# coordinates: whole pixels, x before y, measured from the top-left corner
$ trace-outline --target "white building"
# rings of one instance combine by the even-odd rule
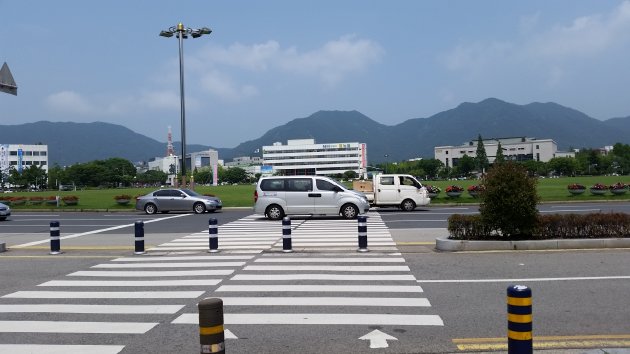
[[[522,137],[516,137],[512,138],[484,139],[483,143],[489,162],[493,163],[495,159],[498,145],[500,141],[503,154],[506,160],[523,161],[533,160],[537,161],[546,162],[555,157],[575,157],[575,153],[558,151],[556,142],[551,139],[541,139]],[[459,146],[439,146],[434,148],[434,154],[435,158],[443,162],[446,167],[452,167],[457,165],[459,160],[465,155],[473,158],[476,157],[477,140],[472,140],[467,143]]]
[[[198,169],[204,167],[210,167],[215,175],[217,167],[220,163],[217,150],[211,150],[190,153],[186,155],[186,169],[189,176],[194,169]],[[158,157],[153,160],[148,162],[148,169],[161,171],[167,174],[168,176],[166,183],[174,186],[174,181],[177,175],[181,170],[181,157],[176,155],[171,155],[164,157]]]
[[[179,163],[179,156],[172,155],[165,157],[160,157],[156,158],[152,161],[148,161],[148,169],[153,170],[162,171],[168,175],[166,183],[170,185],[174,185],[174,180],[177,174],[180,170]]]
[[[342,174],[347,171],[353,171],[360,175],[365,175],[367,164],[367,149],[366,144],[357,142],[345,143],[316,144],[314,139],[298,139],[294,140],[288,140],[286,145],[282,145],[279,141],[271,146],[263,146],[263,154],[262,173],[278,173],[284,175],[329,175]]]
[[[259,173],[261,173],[262,157],[253,156],[255,157],[247,156],[243,156],[241,157],[237,157],[233,158],[233,161],[225,163],[226,168],[238,167],[244,169],[248,175],[254,176]]]
[[[10,144],[0,144],[0,169],[5,175],[9,173],[10,169],[14,169],[20,172],[33,166],[37,166],[44,170],[48,174],[48,145],[42,145]]]

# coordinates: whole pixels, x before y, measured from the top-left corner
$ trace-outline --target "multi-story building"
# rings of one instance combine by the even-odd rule
[[[238,167],[244,169],[246,173],[252,176],[256,175],[257,173],[261,173],[262,158],[257,156],[252,157],[250,156],[243,156],[241,157],[234,157],[232,162],[227,162],[223,165],[227,168]]]
[[[33,166],[41,167],[48,174],[48,146],[39,144],[38,145],[16,144],[0,144],[0,171],[5,175],[9,173],[10,169],[14,169],[20,172]]]
[[[546,162],[555,157],[575,157],[575,153],[558,151],[556,142],[551,139],[541,139],[522,137],[513,137],[511,138],[483,139],[483,143],[489,162],[493,163],[495,158],[499,142],[506,160],[524,161],[531,160]],[[438,146],[434,148],[434,154],[435,158],[443,162],[446,167],[450,167],[457,166],[459,160],[465,155],[472,157],[476,157],[477,140],[472,140],[467,143],[457,146]]]
[[[294,140],[288,140],[286,146],[278,142],[270,146],[263,146],[263,156],[262,173],[276,173],[284,175],[331,175],[342,174],[347,171],[353,171],[360,175],[365,175],[367,164],[367,148],[365,143],[354,142],[346,143],[338,143],[316,144],[314,139],[298,139]]]
[[[186,155],[186,170],[189,175],[195,168],[210,167],[214,174],[216,174],[216,168],[220,162],[218,158],[218,151],[210,149],[206,151],[194,152]],[[158,157],[148,162],[148,169],[161,171],[167,173],[168,177],[166,183],[174,186],[174,181],[177,175],[181,170],[181,157],[177,155],[171,155],[164,157]]]

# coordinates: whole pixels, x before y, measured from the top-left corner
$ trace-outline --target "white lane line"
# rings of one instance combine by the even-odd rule
[[[391,298],[337,297],[221,297],[222,301],[225,306],[247,306],[251,305],[256,306],[367,306],[390,307],[431,307],[429,301],[425,298]]]
[[[46,282],[38,285],[44,287],[145,287],[158,286],[162,287],[185,286],[213,286],[220,283],[222,279],[205,279],[203,280],[144,280],[122,281],[115,280],[115,281],[100,280],[96,281],[68,280],[55,280]]]
[[[148,251],[174,251],[191,250],[189,251],[198,250],[209,250],[209,245],[204,246],[206,247],[200,246],[185,247],[171,246],[166,247],[160,246],[148,249]],[[260,250],[265,249],[269,249],[271,246],[268,244],[257,246],[256,245],[252,246],[232,246],[234,245],[227,246],[223,246],[219,243],[219,250],[236,250],[249,249],[247,250],[255,249]]]
[[[543,213],[549,213],[568,212],[599,212],[602,210],[600,209],[556,209],[558,210],[540,211],[538,212]]]
[[[31,313],[66,313],[89,314],[173,314],[182,309],[186,305],[93,305],[71,304],[37,304],[19,305],[0,305],[0,313],[14,313],[18,312]]]
[[[384,272],[409,272],[410,270],[408,266],[303,266],[291,266],[291,270],[298,271],[306,270],[311,271],[330,271],[365,272],[369,271]],[[286,265],[276,266],[264,266],[250,265],[252,266],[247,266],[242,270],[249,271],[286,271],[287,267]]]
[[[258,325],[263,324],[298,325],[389,325],[400,325],[421,326],[426,325],[443,326],[444,324],[441,318],[436,315],[398,315],[376,314],[352,314],[344,313],[340,314],[328,313],[309,313],[287,314],[265,313],[247,313],[243,314],[224,314],[224,324],[228,325],[243,324],[254,324]],[[198,324],[198,314],[183,314],[172,322],[174,324]]]
[[[369,275],[357,274],[353,275],[331,274],[237,274],[229,280],[268,281],[272,280],[275,281],[280,281],[284,280],[288,281],[297,280],[327,280],[350,281],[416,281],[415,277],[412,275]]]
[[[87,232],[69,235],[60,237],[61,240],[80,237],[93,234],[109,231],[115,230],[128,227],[132,227],[136,224],[126,224],[98,230],[94,230]],[[13,246],[10,248],[22,248],[42,244],[48,243],[50,242],[49,238],[44,240],[31,242],[23,244]],[[193,214],[181,214],[172,216],[149,220],[144,222],[145,224],[169,219],[182,217],[187,216]],[[67,226],[72,226],[71,224]],[[63,228],[63,225],[60,226]]]
[[[226,240],[230,242],[234,242],[238,241],[243,242],[272,242],[277,241],[281,237],[264,237],[266,238],[258,237],[232,237],[223,235],[219,235],[218,237],[221,241]],[[204,241],[209,242],[209,236],[201,237],[192,236],[188,236],[183,238],[170,241],[173,242],[200,242]]]
[[[2,296],[2,298],[48,298],[75,299],[79,298],[100,299],[142,299],[146,298],[159,299],[172,299],[181,298],[192,299],[197,298],[202,295],[205,291],[148,291],[126,292],[107,292],[103,291],[83,292],[57,291],[20,291]]]
[[[319,242],[315,243],[311,242],[302,242],[298,239],[293,239],[292,247],[302,247],[321,246],[319,247],[326,246],[353,246],[358,247],[358,242]],[[369,242],[369,246],[396,246],[395,242]]]
[[[91,267],[92,268],[200,268],[223,267],[239,267],[245,264],[245,262],[190,262],[188,263],[116,263],[112,264],[108,263],[104,264],[98,264]]]
[[[78,271],[67,275],[70,276],[78,276],[101,277],[171,277],[194,276],[221,275],[227,275],[231,274],[235,271],[230,269],[226,269],[224,270],[202,270],[180,271]]]
[[[318,258],[298,257],[294,257],[289,259],[283,258],[274,259],[266,258],[260,258],[255,260],[256,263],[261,262],[270,263],[268,262],[279,263],[305,262],[310,263],[340,263],[338,262],[359,263],[403,263],[406,261],[402,258],[335,258]]]
[[[365,253],[367,254],[355,253],[351,253],[342,255],[345,257],[389,257],[402,256],[402,253],[398,252],[373,253],[372,253]],[[299,258],[303,256],[296,254],[264,254],[260,257],[267,258],[286,258],[297,257]],[[317,256],[338,257],[339,253],[318,253]]]
[[[287,285],[224,285],[219,287],[215,292],[367,292],[385,292],[408,293],[420,293],[424,290],[419,286],[403,286],[381,285],[293,285],[289,284]]]
[[[254,256],[246,256],[248,255],[240,256],[231,256],[213,255],[211,256],[183,256],[179,257],[175,256],[155,256],[133,257],[129,257],[113,259],[112,261],[117,262],[135,262],[156,261],[160,261],[201,260],[237,260],[241,259],[248,260],[254,258]]]
[[[278,241],[278,239],[274,239],[273,241],[262,242],[246,241],[238,242],[240,241],[224,241],[219,238],[219,244],[226,246],[244,246],[242,245],[251,246],[262,247],[267,246],[274,243]],[[176,240],[170,242],[158,245],[158,247],[163,247],[194,246],[204,246],[209,249],[209,241],[202,242],[190,241],[185,241],[181,242]]]
[[[67,345],[45,344],[0,344],[0,353],[23,354],[31,354],[35,353],[42,354],[83,354],[87,353],[94,354],[117,354],[124,349],[124,345]]]
[[[103,334],[107,333],[116,334],[145,334],[159,323],[133,322],[82,322],[60,321],[0,321],[0,333],[79,333],[83,334],[92,333]]]
[[[422,283],[477,283],[500,282],[518,282],[541,281],[561,281],[584,280],[609,280],[630,279],[630,276],[603,276],[601,277],[570,277],[548,278],[532,278],[510,279],[465,279],[443,280],[417,280],[417,282]]]

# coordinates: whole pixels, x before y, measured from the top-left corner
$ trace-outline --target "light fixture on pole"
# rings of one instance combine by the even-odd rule
[[[205,27],[198,29],[187,28],[181,22],[176,26],[171,27],[167,30],[160,31],[160,36],[169,38],[174,35],[178,38],[179,46],[180,82],[181,119],[181,123],[182,167],[181,171],[182,177],[182,186],[186,187],[186,153],[185,122],[185,110],[184,87],[184,73],[183,50],[183,39],[187,39],[189,34],[193,38],[197,38],[211,33],[212,32],[209,28]]]

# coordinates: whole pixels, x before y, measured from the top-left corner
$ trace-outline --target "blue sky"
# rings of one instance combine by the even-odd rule
[[[7,62],[19,87],[18,96],[0,94],[0,124],[18,124],[43,120],[83,122],[102,121],[121,125],[163,142],[170,125],[176,141],[180,137],[180,119],[178,45],[176,39],[159,37],[159,31],[182,22],[189,27],[211,27],[213,34],[184,42],[187,142],[227,148],[258,137],[270,129],[321,110],[356,110],[383,124],[394,125],[412,118],[423,118],[454,107],[463,102],[477,102],[492,96],[516,104],[551,101],[577,109],[599,120],[630,115],[630,1],[587,0],[367,1],[272,1],[73,1],[0,1],[0,12],[4,29],[0,35],[0,64]]]

